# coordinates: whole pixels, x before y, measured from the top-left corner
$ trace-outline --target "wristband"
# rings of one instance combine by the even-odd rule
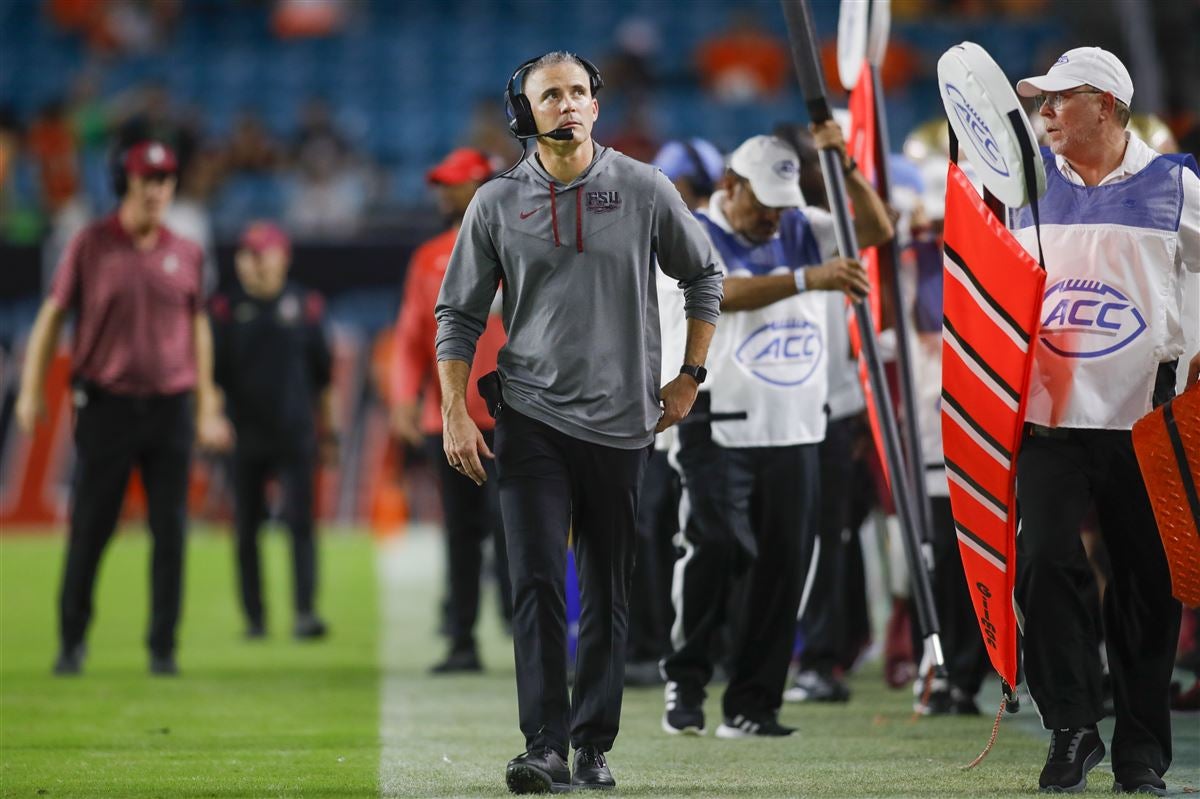
[[[793,271],[793,277],[797,294],[807,291],[806,269],[800,268]]]
[[[852,156],[847,163],[843,165],[843,174],[848,177],[859,168],[856,160]]]

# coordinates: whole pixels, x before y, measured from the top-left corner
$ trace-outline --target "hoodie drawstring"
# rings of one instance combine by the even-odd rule
[[[576,200],[576,210],[577,214],[576,221],[576,227],[577,253],[583,253],[582,222],[582,193],[581,189],[577,187],[575,192]]]
[[[555,182],[550,181],[550,191],[552,222],[552,226],[554,235],[555,245],[557,247],[561,246],[557,221]]]

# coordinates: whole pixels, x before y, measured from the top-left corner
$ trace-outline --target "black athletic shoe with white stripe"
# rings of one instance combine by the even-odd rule
[[[677,682],[669,681],[666,685],[664,693],[665,699],[665,710],[662,722],[662,729],[669,734],[702,736],[706,734],[705,719],[703,708],[703,694],[697,697],[682,689]]]
[[[1105,754],[1105,748],[1096,728],[1093,724],[1089,727],[1058,729],[1053,730],[1046,762],[1039,779],[1039,791],[1045,793],[1077,793],[1085,791],[1087,786],[1087,773],[1101,761]]]
[[[724,739],[733,739],[751,737],[785,737],[796,733],[796,728],[780,724],[773,716],[758,718],[752,718],[739,714],[731,718],[727,716],[716,731],[716,737]]]

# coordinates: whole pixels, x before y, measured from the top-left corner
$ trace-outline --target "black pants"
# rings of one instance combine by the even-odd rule
[[[174,653],[181,605],[187,486],[193,431],[191,394],[139,398],[119,397],[93,388],[79,389],[75,431],[77,455],[68,544],[60,596],[60,642],[65,650],[83,643],[93,610],[94,584],[102,554],[115,529],[131,470],[138,466],[146,492],[149,527],[153,542],[151,572],[151,614],[147,643],[153,654],[163,656]]]
[[[678,530],[678,509],[679,493],[678,478],[670,466],[665,452],[655,451],[650,456],[643,483],[637,525],[636,557],[630,602],[629,640],[628,653],[631,661],[657,661],[670,651],[671,576],[675,558],[673,539]]]
[[[1103,717],[1099,639],[1086,588],[1093,579],[1080,538],[1080,524],[1090,503],[1095,503],[1100,529],[1114,570],[1103,603],[1104,633],[1115,699],[1116,719],[1111,758],[1115,771],[1133,765],[1148,766],[1162,775],[1172,758],[1168,692],[1180,622],[1180,604],[1171,596],[1169,571],[1149,501],[1138,467],[1129,431],[1059,429],[1060,438],[1028,436],[1018,459],[1018,495],[1021,524],[1017,542],[1016,598],[1024,614],[1024,663],[1030,690],[1047,729],[1087,726]]]
[[[315,458],[313,448],[274,452],[239,448],[234,457],[235,524],[237,543],[237,558],[242,606],[248,622],[259,625],[264,622],[258,537],[261,526],[268,516],[264,493],[267,481],[272,476],[278,477],[283,489],[282,518],[291,533],[293,576],[293,605],[297,615],[313,613],[317,574],[313,515]]]
[[[972,697],[977,694],[990,669],[990,664],[970,593],[962,563],[948,497],[930,497],[933,517],[932,544],[934,566],[931,585],[940,628],[940,639],[944,649],[944,658],[950,684]],[[915,640],[913,652],[920,653],[923,642]],[[919,625],[914,624],[914,640],[920,637]]]
[[[635,529],[639,495],[648,449],[622,450],[580,441],[506,407],[501,411],[496,431],[496,450],[501,504],[507,540],[514,601],[514,644],[520,724],[528,748],[547,746],[566,756],[568,739],[573,746],[591,745],[609,751],[618,732],[623,692],[629,584],[633,568]],[[581,604],[574,690],[568,707],[565,590],[567,529],[572,528]]]
[[[801,620],[804,642],[800,668],[826,673],[851,665],[871,637],[867,605],[865,573],[859,530],[864,519],[868,503],[856,502],[856,486],[869,483],[856,480],[856,462],[852,454],[862,421],[857,416],[828,422],[825,440],[818,445],[821,489],[819,503],[818,542],[808,579],[811,585]]]
[[[442,435],[433,435],[426,438],[426,449],[432,464],[436,464],[441,490],[443,512],[446,531],[446,547],[449,594],[449,618],[452,649],[457,652],[475,651],[476,645],[474,632],[478,616],[483,559],[483,545],[489,536],[493,539],[496,574],[504,618],[512,616],[512,593],[508,570],[504,529],[499,506],[499,494],[494,461],[482,459],[489,480],[480,486],[450,466],[445,456]],[[484,436],[489,448],[493,446],[494,433],[486,430]]]
[[[711,639],[726,618],[727,598],[737,573],[746,571],[745,600],[733,625],[733,651],[729,653],[730,679],[722,701],[725,716],[773,717],[780,707],[794,640],[795,623],[815,533],[819,475],[816,445],[736,449],[725,449],[712,442],[709,424],[697,423],[681,426],[677,461],[682,473],[683,495],[681,500],[682,552],[674,571],[675,622],[672,628],[673,653],[662,664],[667,679],[677,683],[683,700],[690,704],[702,700],[713,671],[710,652]]]

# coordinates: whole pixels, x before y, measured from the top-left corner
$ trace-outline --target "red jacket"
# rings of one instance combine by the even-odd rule
[[[440,385],[436,368],[435,341],[437,325],[433,312],[457,234],[456,227],[431,239],[416,250],[409,264],[403,300],[394,333],[391,390],[393,402],[424,400],[420,427],[428,434],[440,434],[442,430]],[[466,393],[466,403],[469,414],[481,430],[493,429],[494,423],[476,387],[478,378],[497,368],[497,356],[506,339],[500,316],[492,313],[478,343]]]

